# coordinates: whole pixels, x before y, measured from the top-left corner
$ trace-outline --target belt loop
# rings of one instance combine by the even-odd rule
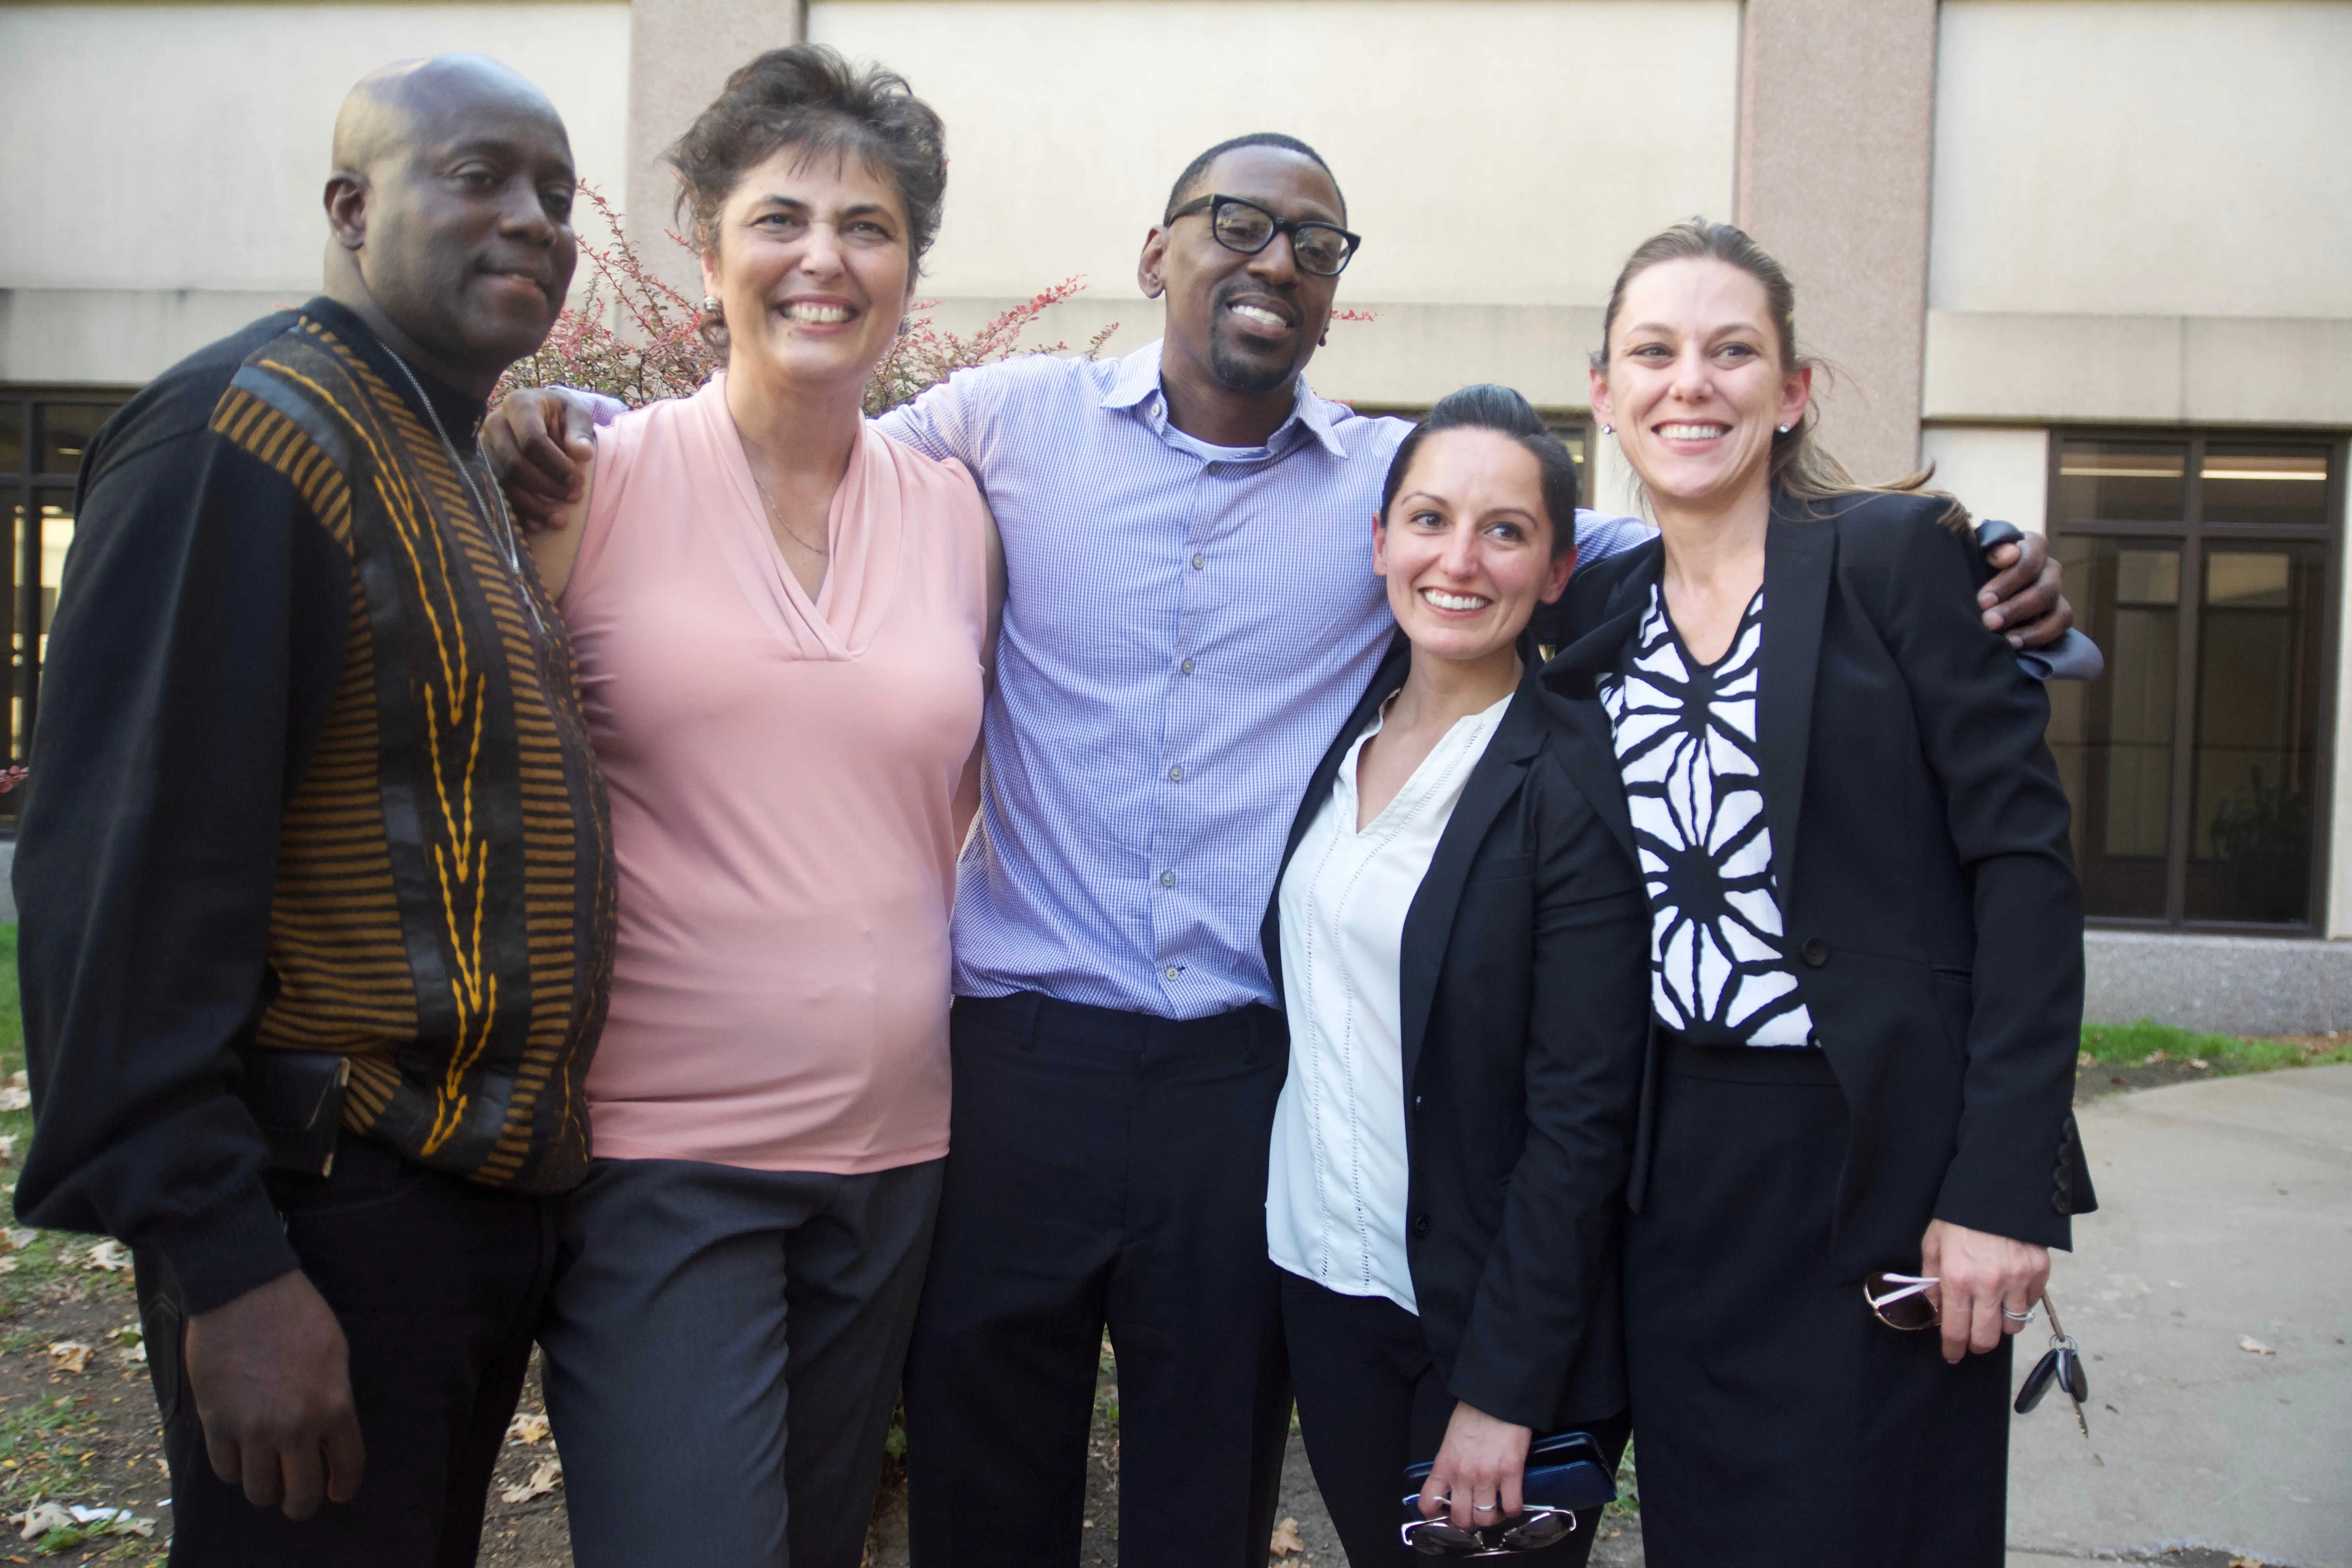
[[[1038,1023],[1045,998],[1041,993],[1021,990],[1006,999],[1015,1006],[1016,1031],[1024,1049],[1034,1049]]]

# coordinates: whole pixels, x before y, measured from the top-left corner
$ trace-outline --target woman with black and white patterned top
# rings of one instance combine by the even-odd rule
[[[1585,726],[1588,751],[1615,763],[1649,901],[1654,1040],[1632,1173],[1624,1256],[1627,1368],[1651,1568],[1998,1568],[2003,1561],[2010,1338],[2030,1316],[2072,1215],[2094,1206],[2069,1112],[2081,1000],[2080,896],[2068,852],[2069,808],[2043,741],[2048,700],[1977,608],[1984,570],[1958,505],[1906,489],[1865,490],[1812,445],[1809,369],[1794,344],[1788,277],[1738,228],[1693,221],[1637,249],[1612,292],[1592,376],[1593,405],[1647,489],[1661,541],[1576,574],[1552,632],[1565,646],[1543,678]],[[1881,1268],[1936,1277],[1941,1332],[1903,1333],[1874,1319],[1861,1282]]]

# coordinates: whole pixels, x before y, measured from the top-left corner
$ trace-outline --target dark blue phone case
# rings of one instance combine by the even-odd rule
[[[1572,1431],[1538,1436],[1530,1445],[1521,1487],[1525,1504],[1580,1510],[1599,1507],[1617,1498],[1614,1480],[1598,1442],[1587,1432]],[[1433,1460],[1408,1466],[1403,1475],[1416,1489],[1404,1501],[1407,1509],[1418,1510],[1420,1483],[1425,1480],[1433,1467]]]

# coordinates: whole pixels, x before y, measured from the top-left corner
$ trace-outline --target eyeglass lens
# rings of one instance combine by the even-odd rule
[[[1213,212],[1213,233],[1219,241],[1229,248],[1253,255],[1268,245],[1276,230],[1276,219],[1262,210],[1235,202],[1219,203]],[[1293,252],[1301,269],[1322,276],[1337,275],[1346,264],[1351,247],[1343,231],[1319,223],[1300,223],[1292,227]]]
[[[1881,1321],[1897,1330],[1916,1331],[1935,1327],[1940,1321],[1937,1303],[1911,1276],[1896,1277],[1885,1272],[1874,1272],[1864,1278],[1865,1300]]]

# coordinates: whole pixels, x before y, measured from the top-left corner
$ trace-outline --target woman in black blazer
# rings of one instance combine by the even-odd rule
[[[1291,1020],[1292,1069],[1276,1118],[1268,1202],[1269,1251],[1283,1273],[1286,1328],[1302,1433],[1319,1485],[1355,1568],[1413,1560],[1400,1538],[1407,1464],[1436,1458],[1423,1509],[1461,1527],[1507,1527],[1520,1512],[1520,1478],[1532,1433],[1591,1429],[1613,1467],[1626,1431],[1616,1266],[1648,1013],[1644,900],[1609,759],[1570,747],[1562,701],[1542,689],[1524,631],[1538,598],[1556,597],[1571,562],[1575,484],[1570,456],[1516,392],[1475,386],[1443,401],[1397,454],[1376,528],[1376,557],[1403,630],[1370,691],[1317,771],[1293,829],[1264,933],[1268,963]],[[1565,1542],[1531,1555],[1545,1563],[1582,1562],[1591,1544],[1591,1513]]]
[[[2003,1560],[2010,1337],[2030,1321],[2055,1247],[2094,1202],[2070,1111],[2082,995],[2081,901],[2068,847],[2069,808],[2045,743],[2046,698],[1970,605],[1985,571],[1956,504],[1922,494],[1858,489],[1811,443],[1808,366],[1796,355],[1787,276],[1738,229],[1693,221],[1637,249],[1612,294],[1592,404],[1646,488],[1663,538],[1577,576],[1560,607],[1561,652],[1543,674],[1588,754],[1612,759],[1648,877],[1655,1041],[1647,1063],[1624,1250],[1628,1365],[1651,1568],[1787,1564],[1791,1568],[1998,1568]],[[1902,1332],[1874,1318],[1864,1279],[1885,1269],[1939,1279],[1940,1331]]]

